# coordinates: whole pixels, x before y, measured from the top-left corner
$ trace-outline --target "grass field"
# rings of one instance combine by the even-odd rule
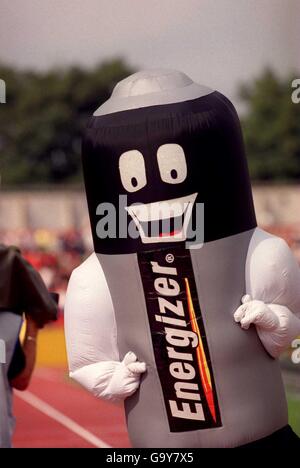
[[[293,429],[299,436],[300,438],[300,395],[298,395],[288,394],[289,419],[289,422]]]

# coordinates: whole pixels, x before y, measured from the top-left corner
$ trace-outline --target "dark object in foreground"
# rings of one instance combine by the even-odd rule
[[[48,291],[40,275],[22,256],[19,250],[15,247],[7,247],[0,244],[0,312],[9,310],[19,315],[25,314],[33,319],[40,329],[49,322],[56,320],[58,311],[57,302]]]
[[[22,373],[26,366],[26,357],[22,347],[20,339],[18,339],[12,359],[11,363],[8,370],[8,379],[10,382],[12,381]],[[59,294],[52,292],[49,294],[56,303],[58,306],[59,300]]]
[[[12,360],[9,367],[7,377],[8,375],[8,380],[11,381],[17,377],[24,369],[26,365],[26,360],[25,355],[22,348],[20,340],[18,340],[15,349],[12,359]]]
[[[238,447],[239,448],[256,448],[260,449],[261,448],[272,449],[276,448],[277,449],[300,448],[300,439],[293,431],[291,427],[287,425],[269,436],[254,442]]]

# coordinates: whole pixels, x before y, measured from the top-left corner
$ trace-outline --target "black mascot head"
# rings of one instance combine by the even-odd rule
[[[256,226],[250,182],[239,120],[231,101],[218,92],[196,84],[182,72],[160,71],[139,72],[120,82],[115,88],[110,99],[97,110],[89,123],[83,142],[83,163],[85,183],[95,249],[99,253],[117,254],[130,253],[185,244],[188,240],[190,245],[200,241],[207,242],[240,233]]]

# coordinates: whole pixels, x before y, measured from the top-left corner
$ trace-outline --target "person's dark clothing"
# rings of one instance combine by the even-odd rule
[[[300,439],[293,431],[291,427],[288,425],[266,437],[259,440],[242,446],[237,448],[244,448],[273,449],[290,449],[294,448],[300,449]]]
[[[0,311],[11,311],[22,316],[24,312],[34,320],[38,327],[42,328],[46,323],[56,320],[57,316],[57,304],[48,291],[40,275],[22,256],[20,252],[17,248],[0,245]]]

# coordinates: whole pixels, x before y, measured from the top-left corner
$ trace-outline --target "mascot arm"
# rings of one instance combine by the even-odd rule
[[[242,328],[248,329],[251,324],[255,324],[258,335],[264,346],[271,356],[276,358],[291,344],[292,340],[300,334],[300,269],[293,255],[285,241],[256,228],[249,246],[246,264],[246,294],[242,299],[242,304],[236,311],[234,315],[235,320],[240,323]]]
[[[129,351],[121,362],[120,360],[117,343],[117,335],[114,311],[110,294],[101,266],[95,254],[93,254],[78,268],[72,274],[68,287],[65,308],[65,327],[67,348],[70,372],[70,376],[92,393],[99,398],[114,401],[123,400],[135,392],[139,385],[141,373],[145,372],[146,368],[145,363],[138,362],[135,354]]]

